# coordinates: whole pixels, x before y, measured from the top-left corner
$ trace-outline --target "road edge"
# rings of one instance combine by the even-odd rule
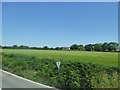
[[[5,73],[13,76],[21,79],[35,84],[40,85],[44,87],[53,89],[57,89],[57,88],[49,86],[36,82],[22,77],[14,74],[10,72],[3,70],[0,69],[0,71],[4,72]]]

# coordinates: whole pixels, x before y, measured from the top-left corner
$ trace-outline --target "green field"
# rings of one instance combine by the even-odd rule
[[[90,62],[100,64],[110,66],[118,66],[118,53],[108,52],[95,52],[79,51],[64,51],[48,50],[10,50],[6,49],[8,50],[3,50],[3,53],[12,54],[14,54],[25,55],[29,57],[30,56],[34,56],[40,58],[48,58],[58,60],[64,61],[63,60],[67,61],[80,62],[87,62],[85,63]]]
[[[65,90],[68,88],[71,90],[75,90],[72,88],[117,88],[118,86],[118,73],[119,69],[118,64],[118,53],[112,52],[97,52],[77,51],[67,51],[47,50],[33,50],[15,49],[3,49],[2,52],[2,69],[18,75],[31,80],[48,85],[54,87]],[[59,74],[56,66],[56,61],[59,61],[60,59],[61,63]]]

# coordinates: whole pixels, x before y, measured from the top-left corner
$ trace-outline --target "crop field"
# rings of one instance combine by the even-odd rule
[[[48,58],[58,60],[64,61],[62,60],[67,61],[80,62],[84,62],[88,63],[86,62],[90,63],[90,62],[94,63],[101,64],[109,66],[118,66],[118,53],[108,52],[95,52],[79,51],[65,51],[49,50],[3,50],[3,53],[12,54],[14,54],[25,55],[29,57],[30,56],[34,56],[38,58]]]
[[[30,50],[20,49],[3,49],[2,52],[2,68],[7,71],[11,72],[18,75],[29,79],[34,81],[48,85],[54,87],[61,89],[65,89],[68,88],[72,90],[74,89],[72,88],[117,88],[118,86],[118,73],[119,69],[118,64],[118,53],[114,52],[97,52],[77,51],[66,51],[58,50],[60,51],[54,50],[34,50],[28,49]],[[56,61],[61,61],[61,62],[59,73],[56,66]]]

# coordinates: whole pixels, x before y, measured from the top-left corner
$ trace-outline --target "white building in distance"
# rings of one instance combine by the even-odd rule
[[[70,47],[62,47],[62,50],[70,50]]]

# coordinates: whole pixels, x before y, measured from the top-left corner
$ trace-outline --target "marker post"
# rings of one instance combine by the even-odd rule
[[[57,61],[56,63],[57,69],[58,74],[59,73],[61,62],[62,61]]]

